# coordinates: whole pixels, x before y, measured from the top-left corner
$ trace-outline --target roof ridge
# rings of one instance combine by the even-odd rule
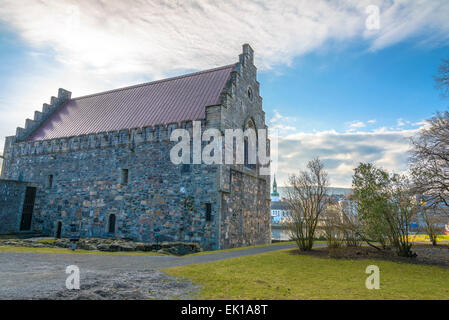
[[[223,66],[205,70],[199,71],[178,76],[162,79],[143,83],[124,87],[105,91],[97,93],[81,96],[73,98],[67,101],[82,99],[101,95],[130,89],[161,83],[166,82],[193,76],[212,72],[228,68],[233,67],[235,66],[235,62],[234,64],[231,64]]]

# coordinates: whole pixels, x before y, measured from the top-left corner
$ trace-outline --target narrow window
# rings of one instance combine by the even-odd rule
[[[47,184],[48,188],[52,188],[53,186],[53,175],[49,175],[48,178]]]
[[[247,168],[249,165],[249,159],[248,161],[249,155],[248,144],[248,140],[249,139],[245,138],[244,143],[244,164]]]
[[[244,144],[244,166],[251,169],[256,169],[256,164],[250,164],[249,161],[249,144],[248,139],[249,138],[245,137]]]
[[[121,174],[121,184],[126,185],[128,184],[129,172],[129,170],[127,169],[122,169]]]
[[[111,214],[112,215],[109,215],[108,232],[108,233],[112,234],[115,233],[115,228],[116,218],[115,214]]]
[[[212,220],[212,207],[211,203],[206,203],[206,221],[209,222]]]
[[[62,222],[60,221],[57,222],[56,234],[56,238],[60,239],[61,238],[62,230]]]

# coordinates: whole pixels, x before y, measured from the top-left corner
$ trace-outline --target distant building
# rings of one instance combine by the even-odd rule
[[[272,202],[271,207],[271,220],[272,224],[281,224],[287,221],[288,217],[288,205],[286,201],[279,201],[275,202]]]
[[[418,233],[425,232],[426,220],[424,214],[424,212],[429,220],[434,224],[439,233],[449,234],[449,225],[447,215],[447,209],[444,205],[437,203],[433,201],[432,197],[423,195],[415,197],[419,204],[419,209],[417,214],[415,215],[414,220],[411,224],[411,232]]]
[[[353,217],[357,215],[358,213],[357,209],[357,205],[356,201],[347,199],[342,199],[338,201],[338,203],[340,206],[340,207],[348,217]]]
[[[288,214],[288,204],[285,200],[281,200],[277,188],[277,184],[275,176],[274,178],[271,195],[271,226],[272,240],[289,240],[290,237],[286,228],[285,223],[288,219],[289,215]]]

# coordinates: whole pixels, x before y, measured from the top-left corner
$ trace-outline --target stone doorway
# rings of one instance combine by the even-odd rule
[[[20,231],[28,231],[31,229],[32,217],[34,207],[36,192],[36,188],[34,187],[27,187],[26,189],[25,198],[23,206],[21,220],[20,227]]]
[[[57,222],[56,233],[56,238],[60,239],[61,238],[62,230],[62,222],[60,221]]]

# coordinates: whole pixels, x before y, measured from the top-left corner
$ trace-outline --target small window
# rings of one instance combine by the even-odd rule
[[[62,222],[60,221],[57,222],[56,233],[56,238],[60,239],[61,238],[62,230]]]
[[[253,98],[253,96],[252,89],[249,87],[248,90],[248,98],[251,102]]]
[[[182,164],[181,169],[181,173],[187,173],[191,172],[191,165],[189,164]]]
[[[111,214],[112,215],[109,215],[108,232],[108,233],[113,234],[115,233],[115,230],[116,218],[115,214]]]
[[[249,151],[248,140],[249,139],[245,138],[244,143],[244,164],[247,168],[249,165]]]
[[[256,169],[256,164],[250,164],[249,161],[249,144],[248,139],[249,138],[245,137],[244,144],[244,166],[250,169]]]
[[[129,172],[129,170],[127,169],[122,169],[121,174],[121,184],[126,185],[128,184]]]
[[[212,207],[211,203],[206,203],[206,221],[210,222],[212,219]]]
[[[53,175],[49,175],[48,178],[47,182],[47,186],[48,188],[52,188],[53,186]]]

